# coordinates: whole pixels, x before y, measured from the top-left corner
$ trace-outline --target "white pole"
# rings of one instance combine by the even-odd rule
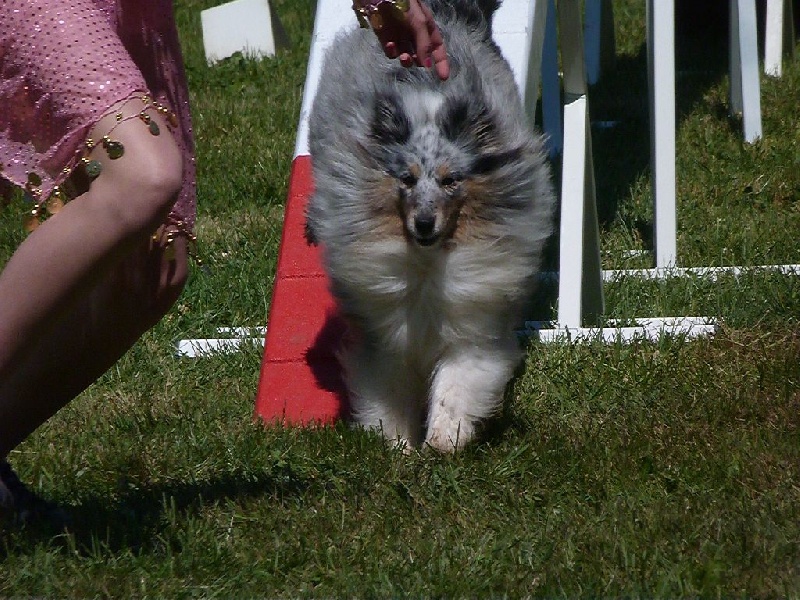
[[[651,171],[654,208],[654,239],[655,267],[668,268],[677,264],[676,217],[675,123],[675,23],[674,0],[647,0],[647,28],[648,72],[650,107]]]

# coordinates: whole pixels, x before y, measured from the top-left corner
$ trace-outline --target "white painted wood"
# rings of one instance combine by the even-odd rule
[[[672,317],[637,320],[634,326],[620,326],[611,322],[608,327],[572,327],[538,328],[534,326],[527,329],[525,333],[531,338],[541,343],[583,343],[599,341],[605,343],[623,343],[641,340],[656,341],[669,336],[678,336],[691,339],[713,335],[716,331],[717,327],[716,321],[707,317]]]
[[[776,77],[782,77],[782,63],[783,41],[784,0],[767,0],[764,51],[764,72],[768,75]]]
[[[788,276],[800,277],[800,264],[785,264],[779,265],[736,266],[720,267],[702,267],[653,269],[613,270],[603,270],[602,277],[604,282],[613,282],[622,280],[626,278],[651,279],[665,279],[695,277],[706,279],[713,281],[722,276],[731,276],[738,277],[742,275],[749,275],[759,273],[773,273]]]
[[[201,21],[205,54],[208,63],[213,64],[238,52],[252,58],[257,58],[274,55],[277,50],[288,45],[288,39],[276,15],[272,12],[268,0],[235,0],[225,4],[201,11]]]
[[[559,0],[558,15],[565,99],[564,114],[564,153],[562,165],[559,285],[558,322],[560,326],[579,327],[596,321],[604,310],[597,215],[588,104],[588,90],[585,71],[581,21],[581,2],[577,0]]]
[[[603,73],[613,68],[616,50],[613,17],[613,6],[611,0],[585,0],[584,28],[585,58],[587,73],[587,81],[591,86],[598,82]]]
[[[215,355],[240,351],[244,346],[251,345],[259,347],[264,347],[264,337],[256,337],[254,338],[215,338],[182,340],[177,343],[176,348],[176,355],[180,357],[195,358],[201,358]]]
[[[702,267],[635,269],[611,269],[602,271],[601,275],[603,283],[617,282],[629,279],[661,280],[683,278],[697,278],[714,281],[723,276],[731,276],[736,277],[761,273],[772,273],[787,276],[793,276],[800,277],[800,264],[777,264],[773,265],[739,266],[711,267]],[[537,279],[543,284],[555,284],[560,280],[560,272],[547,271],[539,273]]]
[[[766,19],[764,53],[764,72],[768,75],[775,77],[782,77],[782,60],[784,55],[794,58],[795,48],[795,38],[792,0],[767,0],[766,7]]]
[[[760,97],[756,11],[755,0],[730,0],[730,53],[731,109],[733,113],[742,115],[744,140],[752,144],[762,136]]]
[[[503,55],[510,64],[519,90],[532,123],[540,90],[545,18],[547,7],[547,0],[505,0],[495,14],[492,23],[493,36]]]
[[[650,105],[651,176],[654,208],[654,243],[655,265],[658,269],[677,265],[676,219],[675,116],[675,25],[674,0],[647,0],[647,40],[649,95]]]
[[[323,62],[326,51],[338,35],[345,31],[359,27],[354,14],[347,6],[342,4],[342,0],[317,0],[316,11],[304,89],[294,153],[295,157],[308,155],[308,121],[311,109],[318,86]]]
[[[248,344],[263,347],[266,333],[266,327],[218,327],[216,333],[223,337],[213,338],[183,339],[176,343],[176,355],[180,357],[197,358],[238,351]]]
[[[544,42],[541,71],[542,87],[542,112],[544,133],[547,137],[547,145],[551,158],[556,158],[563,150],[562,103],[561,94],[561,86],[558,59],[558,39],[555,0],[538,0],[546,8]]]

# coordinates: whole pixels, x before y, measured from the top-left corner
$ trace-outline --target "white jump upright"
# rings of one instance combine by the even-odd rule
[[[615,60],[616,48],[614,29],[613,7],[612,0],[585,0],[584,34],[587,81],[590,85],[596,84],[604,73],[612,68]]]
[[[647,0],[647,43],[650,114],[651,181],[654,211],[654,255],[656,268],[667,268],[677,266],[675,136],[675,11],[674,0]]]
[[[584,58],[580,0],[559,0],[557,10],[562,56],[564,99],[564,145],[562,166],[559,271],[558,326],[574,328],[596,323],[604,311],[601,265],[589,112],[588,88]]]
[[[742,115],[744,140],[751,144],[762,136],[758,55],[757,26],[755,0],[730,0],[730,33],[729,37],[730,59],[730,99],[732,113]]]
[[[764,53],[764,70],[767,75],[778,77],[782,77],[782,59],[784,55],[794,58],[795,51],[795,35],[792,0],[767,0]]]
[[[563,150],[563,140],[561,86],[558,56],[558,39],[555,0],[540,0],[541,4],[546,3],[545,30],[544,34],[541,66],[542,92],[542,108],[543,128],[547,138],[547,143],[551,158],[558,156]],[[532,105],[531,113],[535,112],[536,100],[534,96],[531,101]]]

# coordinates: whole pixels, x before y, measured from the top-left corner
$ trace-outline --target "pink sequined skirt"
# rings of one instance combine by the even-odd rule
[[[184,156],[184,184],[168,221],[190,232],[195,222],[195,175],[194,150],[186,82],[171,0],[0,0],[0,177],[26,189],[35,198],[47,198],[57,186],[61,186],[82,158],[88,133],[96,122],[111,111],[113,106],[132,95],[146,93],[176,113],[178,126],[173,133]]]

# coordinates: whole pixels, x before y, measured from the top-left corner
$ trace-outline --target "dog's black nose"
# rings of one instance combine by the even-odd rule
[[[414,220],[414,226],[419,237],[426,238],[430,237],[434,233],[435,223],[435,216],[431,215],[417,215]]]

